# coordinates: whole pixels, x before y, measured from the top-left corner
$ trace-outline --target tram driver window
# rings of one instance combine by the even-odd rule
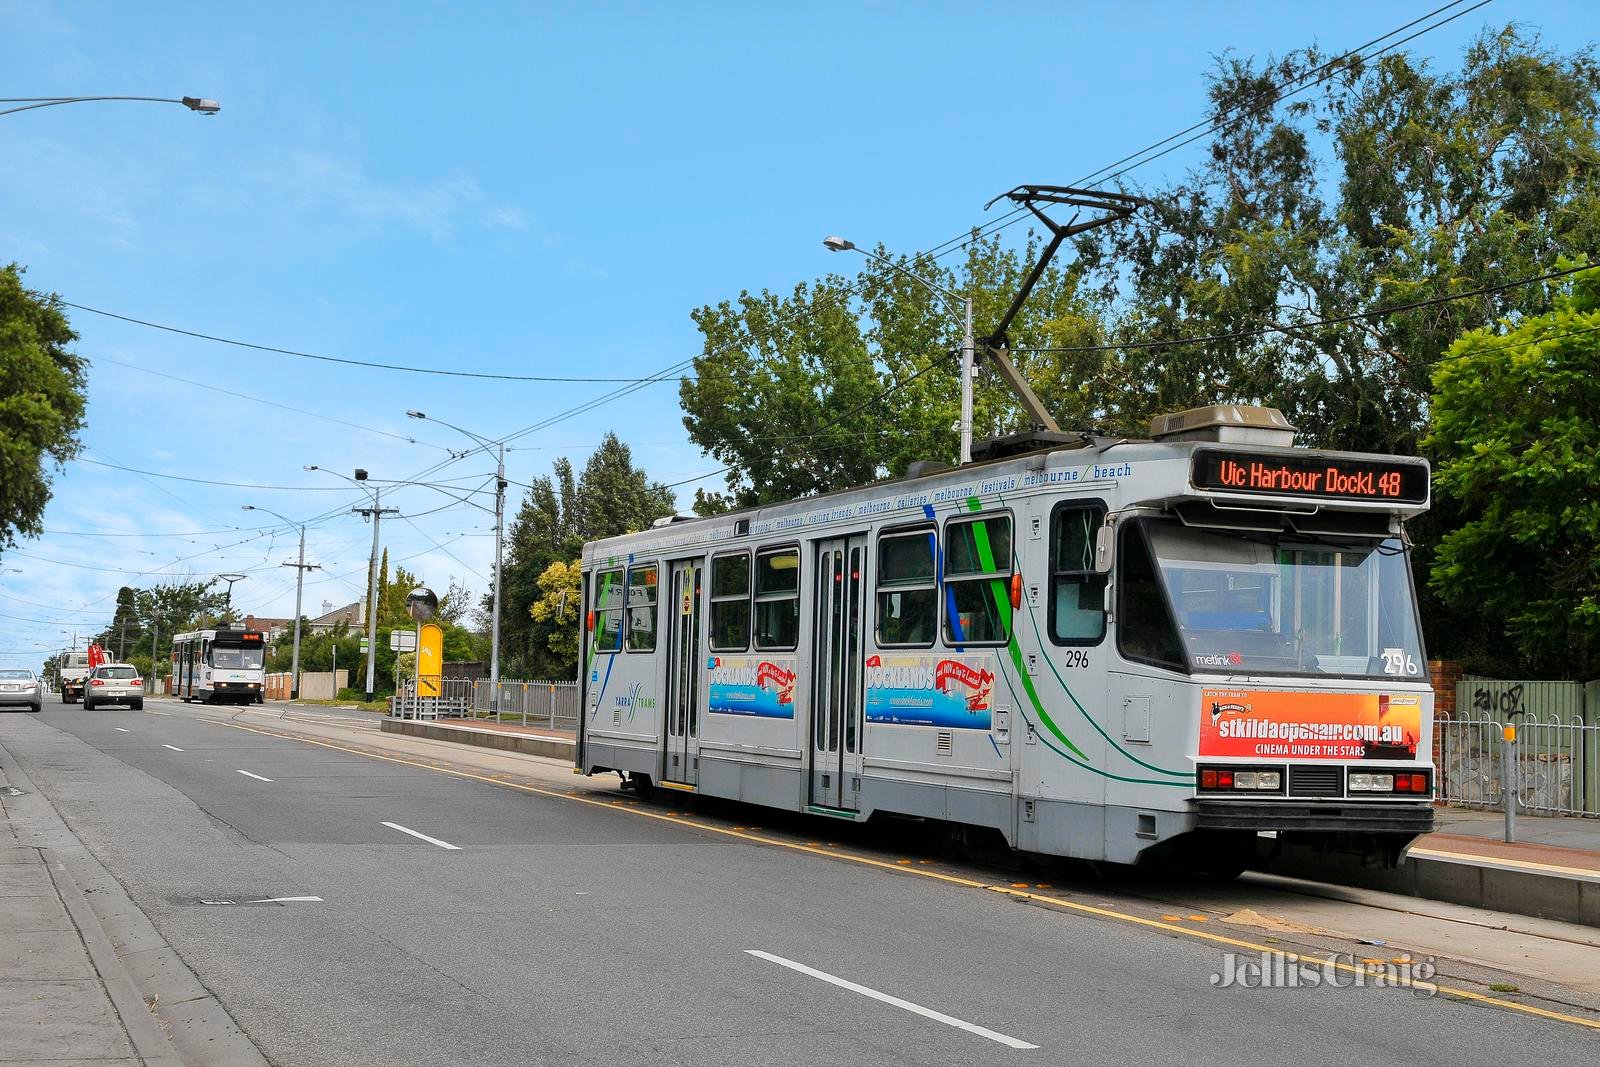
[[[595,650],[601,652],[613,652],[619,649],[622,643],[623,605],[623,571],[619,569],[600,571],[595,580],[594,609],[595,622],[593,642]]]
[[[879,539],[876,596],[877,641],[880,646],[929,647],[934,643],[938,622],[938,590],[935,563],[935,530],[926,529],[887,535]]]
[[[658,584],[658,572],[655,564],[630,568],[628,573],[626,646],[629,651],[645,652],[654,651],[656,646],[656,631]]]
[[[709,640],[711,649],[719,651],[745,651],[749,646],[751,621],[750,582],[750,557],[747,552],[712,558]]]
[[[1119,534],[1117,556],[1118,579],[1117,644],[1123,655],[1131,660],[1141,661],[1182,671],[1188,670],[1182,647],[1166,596],[1156,569],[1145,533],[1139,522],[1124,522]]]
[[[945,644],[958,646],[1006,643],[1009,636],[1011,574],[1013,569],[1010,515],[993,515],[948,522],[945,529]]]
[[[1103,639],[1106,627],[1104,604],[1106,577],[1094,570],[1095,534],[1105,515],[1105,507],[1099,504],[1059,505],[1054,513],[1051,531],[1052,554],[1049,613],[1052,637],[1057,644],[1096,645]]]
[[[756,648],[762,650],[791,650],[797,647],[799,623],[799,553],[795,548],[758,553],[756,565],[755,592]]]

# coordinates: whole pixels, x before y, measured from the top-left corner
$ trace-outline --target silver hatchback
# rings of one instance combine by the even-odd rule
[[[13,706],[26,706],[29,711],[37,713],[41,710],[43,693],[41,680],[29,669],[2,668],[0,672],[0,707]]]
[[[83,702],[84,710],[90,710],[101,705],[119,703],[126,704],[136,710],[142,709],[144,692],[142,679],[137,669],[129,664],[101,664],[91,672],[85,683]]]

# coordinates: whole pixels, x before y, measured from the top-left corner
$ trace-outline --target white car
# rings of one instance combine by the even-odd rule
[[[29,711],[36,713],[42,709],[42,684],[38,677],[29,669],[8,669],[0,669],[0,707],[11,706],[26,706]]]
[[[123,703],[135,710],[142,710],[144,693],[142,679],[137,669],[129,664],[101,664],[91,672],[84,687],[83,706],[86,711],[106,704]]]

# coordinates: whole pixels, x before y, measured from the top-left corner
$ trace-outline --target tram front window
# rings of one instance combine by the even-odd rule
[[[259,648],[226,648],[213,645],[210,652],[211,666],[215,668],[228,669],[259,669],[263,666],[264,650]]]
[[[1152,523],[1147,528],[1153,553],[1174,612],[1191,671],[1260,674],[1291,674],[1420,679],[1426,677],[1408,560],[1400,541],[1314,538],[1290,534],[1185,528],[1174,524]]]

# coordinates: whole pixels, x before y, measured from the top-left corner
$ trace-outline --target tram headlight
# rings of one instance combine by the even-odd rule
[[[1395,787],[1395,775],[1390,773],[1382,773],[1353,772],[1349,775],[1348,787],[1351,792],[1393,792]]]
[[[1281,784],[1281,774],[1276,771],[1237,771],[1234,775],[1234,789],[1239,790],[1277,790]]]

